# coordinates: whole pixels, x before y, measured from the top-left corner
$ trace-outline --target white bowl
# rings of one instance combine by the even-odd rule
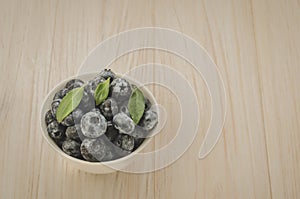
[[[88,73],[90,74],[85,74],[73,77],[61,82],[52,90],[50,92],[45,99],[41,109],[40,122],[43,136],[46,140],[49,145],[65,160],[72,166],[81,170],[89,173],[102,174],[116,172],[115,168],[123,168],[127,166],[130,162],[134,155],[141,151],[151,140],[151,137],[145,139],[141,145],[133,152],[127,156],[112,161],[108,161],[104,163],[98,162],[90,162],[78,159],[70,156],[64,153],[56,144],[48,134],[47,129],[44,118],[46,113],[51,107],[52,100],[56,92],[63,88],[68,81],[72,79],[77,78],[81,79],[84,81],[90,80],[98,74],[96,73]],[[150,91],[145,87],[141,87],[143,94],[149,99],[152,104],[157,104],[156,100]],[[137,82],[130,78],[126,77],[129,82],[138,86],[138,87],[142,86]],[[158,109],[154,109],[157,111],[159,117]]]

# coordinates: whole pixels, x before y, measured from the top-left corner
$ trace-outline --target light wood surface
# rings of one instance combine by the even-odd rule
[[[0,198],[125,198],[189,198],[300,198],[300,48],[300,2],[296,0],[202,0],[197,1],[163,0],[129,0],[125,1],[113,0],[105,1],[97,0],[0,0],[0,127]],[[210,114],[210,98],[203,80],[194,78],[195,72],[189,64],[174,55],[165,52],[146,50],[132,53],[117,60],[111,67],[118,72],[123,72],[142,63],[157,62],[176,68],[188,79],[197,91],[201,118],[199,133],[188,151],[177,161],[169,167],[152,173],[140,174],[117,173],[105,175],[93,175],[76,170],[69,165],[49,147],[43,139],[39,124],[40,107],[47,93],[58,83],[68,77],[75,75],[80,65],[89,52],[100,42],[112,35],[125,30],[146,26],[155,26],[171,28],[189,35],[204,46],[217,64],[224,79],[228,100],[228,109],[226,121],[222,136],[212,153],[203,160],[197,160],[198,150],[209,124]],[[177,101],[169,91],[161,87],[149,86],[158,100],[167,110],[175,115],[179,110]],[[174,137],[178,126],[175,119],[167,122],[164,134],[157,136],[149,146],[148,150],[156,149],[165,145]]]

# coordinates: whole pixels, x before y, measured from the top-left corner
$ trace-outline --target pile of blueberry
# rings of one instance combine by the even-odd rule
[[[126,79],[119,77],[109,69],[105,69],[92,80],[85,82],[79,79],[72,79],[59,91],[54,95],[50,110],[45,115],[45,120],[47,127],[48,134],[59,147],[67,154],[76,158],[92,162],[96,162],[109,161],[124,157],[138,148],[143,142],[145,138],[154,128],[159,120],[157,114],[151,107],[151,102],[145,96],[145,109],[143,115],[138,124],[134,123],[129,113],[128,104],[129,99],[133,91],[136,86],[129,83]],[[84,86],[83,96],[78,106],[67,116],[59,123],[56,118],[56,113],[61,101],[70,90]],[[95,91],[98,85],[108,79],[110,77],[109,94],[105,101],[104,101],[97,106],[94,97]]]

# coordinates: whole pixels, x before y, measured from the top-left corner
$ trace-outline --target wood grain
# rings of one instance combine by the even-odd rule
[[[300,198],[300,69],[300,2],[296,0],[192,0],[182,1],[176,0],[154,1],[138,0],[111,1],[95,0],[86,1],[80,0],[43,0],[0,0],[0,126],[0,198],[176,198]],[[195,77],[195,71],[188,63],[176,56],[165,52],[150,50],[139,51],[119,58],[111,67],[118,72],[124,72],[142,63],[156,62],[168,65],[181,72],[190,82],[197,91],[201,119],[199,133],[189,150],[177,161],[169,167],[152,173],[138,174],[117,173],[105,175],[95,175],[82,172],[71,167],[49,147],[43,139],[40,131],[39,122],[40,107],[46,94],[58,83],[68,77],[75,75],[80,65],[91,49],[105,38],[125,30],[147,26],[155,26],[171,28],[189,35],[204,46],[217,64],[224,79],[228,100],[228,112],[222,136],[212,153],[204,160],[197,160],[198,150],[209,124],[210,114],[210,98],[203,80]],[[173,114],[178,111],[178,103],[169,91],[159,86],[149,86],[159,101]],[[170,141],[176,134],[176,120],[167,122],[164,133],[156,137],[147,150],[158,149]]]

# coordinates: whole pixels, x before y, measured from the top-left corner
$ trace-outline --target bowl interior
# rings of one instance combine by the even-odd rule
[[[89,172],[88,167],[98,167],[95,172],[95,168],[91,168],[91,172],[102,173],[100,168],[104,166],[107,167],[116,168],[115,165],[118,165],[128,161],[137,153],[141,151],[151,140],[151,137],[145,139],[141,145],[134,151],[130,154],[124,157],[115,160],[109,161],[103,162],[105,163],[99,162],[90,162],[78,159],[68,155],[63,152],[56,144],[48,134],[46,125],[44,119],[46,113],[51,107],[52,100],[56,92],[63,88],[68,81],[74,78],[78,78],[84,81],[90,80],[95,77],[98,73],[89,73],[73,77],[61,82],[52,90],[48,94],[45,99],[41,109],[40,122],[43,136],[47,142],[54,150],[65,158],[70,162],[74,164],[79,168]],[[137,85],[141,89],[143,93],[150,101],[153,105],[157,103],[153,95],[147,88],[143,86],[138,82],[128,77],[124,77],[131,83]],[[154,110],[158,113],[158,119],[159,117],[159,111],[156,107]],[[85,167],[81,167],[82,163]],[[152,130],[155,131],[155,129]]]

